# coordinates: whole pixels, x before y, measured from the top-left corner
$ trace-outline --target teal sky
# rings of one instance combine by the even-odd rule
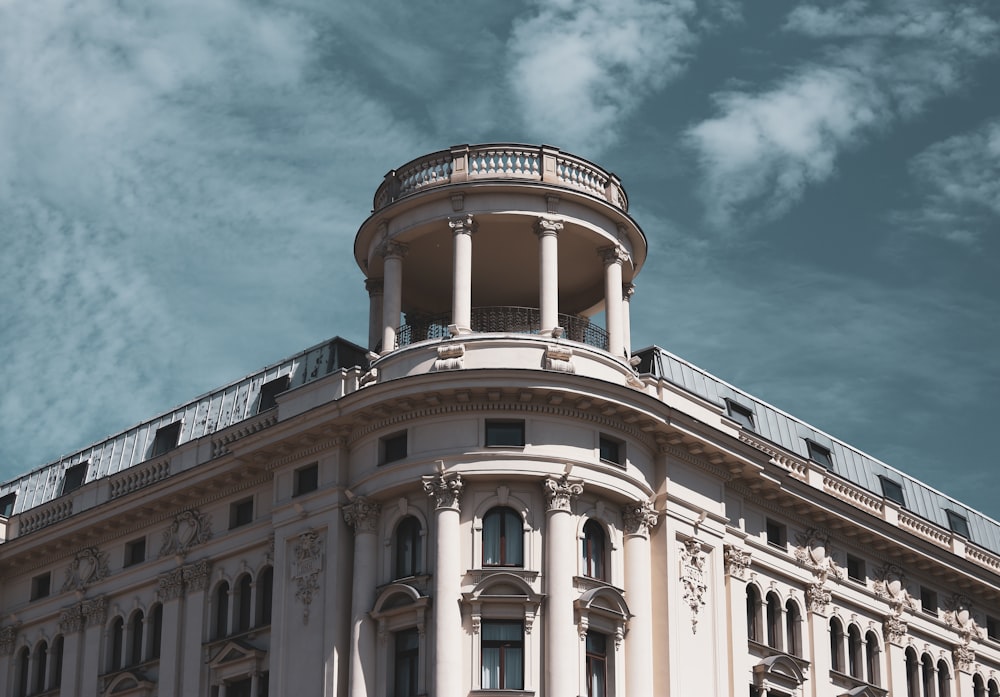
[[[6,374],[0,397],[0,479],[13,478],[335,334],[364,343],[368,300],[350,246],[384,172],[420,155],[464,142],[546,142],[596,162],[620,176],[652,248],[633,300],[633,346],[658,345],[998,519],[998,456],[992,442],[1000,396],[1000,10],[995,0],[916,0],[810,3],[661,0],[330,2],[17,0],[0,3],[0,350]]]

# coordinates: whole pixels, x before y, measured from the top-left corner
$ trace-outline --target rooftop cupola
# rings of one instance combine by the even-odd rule
[[[495,144],[458,146],[420,157],[389,172],[375,194],[372,214],[359,229],[354,245],[355,258],[366,276],[370,300],[369,349],[385,354],[420,340],[485,333],[536,334],[589,344],[624,360],[630,355],[629,306],[633,280],[645,260],[647,249],[644,233],[628,214],[627,196],[617,177],[590,162],[548,146]],[[604,311],[605,327],[593,325],[591,317]]]

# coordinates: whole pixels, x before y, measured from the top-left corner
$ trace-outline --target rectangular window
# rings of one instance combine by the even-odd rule
[[[176,448],[179,442],[180,432],[182,421],[176,421],[167,425],[158,428],[155,435],[150,457],[156,457],[164,454]]]
[[[727,410],[729,417],[736,421],[746,428],[752,430],[754,429],[754,422],[753,413],[751,409],[731,400],[726,399]]]
[[[47,572],[33,577],[31,581],[30,600],[34,601],[50,595],[51,579],[51,572]]]
[[[313,463],[294,471],[293,493],[293,497],[299,496],[318,490],[318,463]]]
[[[285,375],[266,382],[261,386],[260,399],[258,413],[273,408],[277,405],[276,400],[277,395],[289,389],[290,383],[290,375]]]
[[[599,449],[600,459],[605,462],[608,462],[619,465],[625,465],[624,457],[625,445],[622,441],[602,434],[599,438]]]
[[[588,631],[586,637],[586,663],[587,685],[587,697],[606,697],[607,693],[607,638],[604,634]]]
[[[407,432],[404,431],[388,436],[380,440],[379,445],[380,464],[385,464],[400,460],[407,457],[408,451]]]
[[[524,683],[524,654],[523,623],[507,621],[483,621],[481,627],[482,689],[495,689],[522,690]]]
[[[392,697],[416,697],[418,693],[419,651],[419,637],[417,629],[409,629],[395,633],[395,649],[393,665],[393,683],[395,687]]]
[[[969,537],[969,529],[967,519],[966,517],[952,510],[946,510],[949,526],[952,531],[957,534],[967,538]]]
[[[1000,641],[1000,619],[991,616],[987,616],[986,624],[987,634],[988,638],[996,641]]]
[[[485,424],[485,446],[490,447],[523,447],[525,443],[525,422],[521,420],[487,420]]]
[[[68,468],[65,472],[61,493],[64,495],[81,487],[85,480],[89,463],[88,461],[84,461]]]
[[[16,492],[11,492],[0,498],[0,516],[8,518],[12,515],[16,501],[17,496]]]
[[[902,485],[896,481],[880,475],[882,490],[884,497],[896,503],[901,506],[905,506],[905,500]]]
[[[924,613],[936,616],[938,611],[938,597],[936,592],[925,587],[921,586],[920,590],[921,608]]]
[[[251,523],[253,519],[253,499],[249,498],[244,500],[232,503],[230,506],[230,530]]]
[[[867,580],[866,573],[866,566],[864,560],[849,554],[847,556],[847,570],[848,578],[853,581],[864,584]]]
[[[146,557],[146,539],[143,537],[126,543],[125,548],[124,562],[122,566],[127,567],[142,563]]]
[[[819,464],[828,469],[833,469],[833,459],[830,449],[806,438],[808,454],[809,459]]]
[[[786,531],[786,526],[771,519],[766,519],[766,535],[768,544],[782,549],[786,549],[786,542],[787,538]]]

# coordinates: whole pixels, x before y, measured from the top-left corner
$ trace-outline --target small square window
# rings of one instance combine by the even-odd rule
[[[258,410],[259,413],[272,408],[277,405],[276,399],[277,395],[289,389],[290,383],[290,375],[286,375],[266,382],[261,386],[260,399]]]
[[[16,492],[12,492],[0,497],[0,517],[4,517],[9,518],[13,513],[17,495]]]
[[[380,464],[385,464],[406,458],[408,453],[408,445],[407,432],[404,431],[388,436],[380,440],[379,445]]]
[[[866,571],[866,565],[864,560],[849,554],[847,556],[847,574],[849,579],[856,582],[864,584],[867,580]]]
[[[142,563],[146,557],[146,539],[144,537],[126,543],[125,548],[124,561],[123,566],[127,567]]]
[[[896,481],[880,475],[882,490],[884,497],[896,503],[901,506],[905,506],[905,500],[902,485]]]
[[[180,432],[182,421],[176,421],[157,429],[152,448],[151,457],[162,455],[176,448],[179,442]]]
[[[602,434],[599,438],[599,448],[600,460],[623,466],[625,462],[624,458],[625,444],[619,440]]]
[[[485,424],[485,445],[489,447],[523,447],[525,443],[525,422],[521,420],[487,420]]]
[[[766,519],[766,535],[768,544],[777,547],[784,549],[786,546],[787,535],[786,526],[771,519]]]
[[[51,572],[47,572],[31,578],[31,592],[30,599],[33,601],[46,597],[50,595],[51,579]]]
[[[991,616],[987,616],[986,624],[987,634],[988,638],[996,641],[1000,641],[1000,619]]]
[[[318,490],[318,463],[313,463],[294,471],[293,493],[293,497],[299,496]]]
[[[833,459],[830,449],[813,441],[806,439],[808,454],[809,459],[829,469],[833,469]]]
[[[920,590],[921,608],[924,613],[936,616],[938,612],[938,596],[936,592],[925,587],[921,586]]]
[[[62,487],[61,494],[66,494],[81,487],[86,477],[89,462],[85,461],[68,468],[65,473]]]
[[[969,538],[969,529],[966,517],[952,510],[946,510],[949,526],[953,532],[966,538]]]
[[[753,413],[751,409],[726,398],[727,410],[729,417],[738,422],[747,429],[754,430],[754,420]]]
[[[244,500],[232,503],[230,506],[230,529],[232,529],[249,524],[253,521],[253,499],[249,498]]]

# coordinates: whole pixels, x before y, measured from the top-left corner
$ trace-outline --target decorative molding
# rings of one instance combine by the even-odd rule
[[[572,362],[573,351],[570,346],[559,344],[548,344],[545,350],[544,365],[545,369],[571,374],[575,374],[575,367]]]
[[[216,458],[231,452],[229,446],[234,442],[277,424],[277,414],[273,412],[262,418],[240,423],[228,428],[221,432],[217,432],[211,442],[212,446],[212,457]]]
[[[564,224],[562,220],[541,216],[535,219],[534,229],[536,234],[540,237],[548,235],[557,236],[564,228]]]
[[[384,292],[384,278],[369,278],[365,280],[365,288],[369,295],[382,295]]]
[[[385,258],[393,258],[393,257],[401,259],[407,255],[409,248],[404,244],[390,240],[388,240],[379,245],[375,253]]]
[[[184,590],[183,573],[180,566],[158,577],[158,584],[156,594],[157,598],[162,602],[170,601],[183,596]]]
[[[170,465],[169,460],[161,460],[147,465],[131,467],[113,476],[109,483],[109,500],[115,499],[167,478],[170,474]]]
[[[19,623],[18,624],[6,625],[0,627],[0,655],[7,656],[12,655],[15,644]]]
[[[723,549],[726,574],[741,580],[747,580],[747,575],[751,562],[752,552],[736,546],[726,544]]]
[[[908,631],[908,624],[899,614],[888,614],[883,619],[883,635],[886,641],[898,645],[902,645],[905,641]]]
[[[699,612],[706,605],[705,594],[707,587],[705,572],[706,556],[699,541],[693,537],[684,541],[681,551],[681,574],[680,578],[683,589],[683,599],[691,614],[691,621],[692,633],[696,634]]]
[[[100,551],[97,547],[90,547],[79,550],[65,571],[65,580],[61,590],[64,592],[73,590],[82,591],[92,584],[108,577],[110,573],[108,561],[108,554]]]
[[[460,510],[460,498],[464,485],[461,475],[457,474],[448,475],[441,471],[434,475],[426,475],[422,477],[423,487],[426,494],[434,499],[435,510],[448,509]]]
[[[826,584],[831,576],[839,581],[843,576],[843,570],[837,565],[829,554],[829,532],[813,527],[796,536],[797,545],[794,551],[794,556],[798,562],[812,571],[813,581],[807,585],[806,598],[809,611],[824,614],[831,600],[831,593]]]
[[[106,621],[107,617],[107,600],[106,596],[99,596],[94,598],[85,600],[80,603],[82,616],[85,618],[85,627],[102,627]]]
[[[448,217],[448,223],[450,227],[455,235],[462,234],[473,234],[478,228],[478,224],[474,219],[472,214],[465,214],[463,215]]]
[[[616,263],[624,264],[626,262],[630,261],[630,257],[624,248],[618,245],[614,245],[597,249],[597,254],[601,257],[605,265],[610,265]]]
[[[659,520],[659,515],[651,501],[646,500],[631,502],[622,507],[621,512],[625,534],[647,537],[651,529],[656,526]]]
[[[60,632],[64,634],[72,634],[82,631],[84,624],[84,619],[81,605],[78,603],[63,609],[60,613],[58,624]]]
[[[873,570],[874,584],[874,591],[877,597],[881,598],[888,603],[893,615],[900,616],[905,609],[911,612],[916,611],[916,603],[905,588],[906,577],[904,571],[896,565],[887,563]]]
[[[197,562],[181,567],[185,593],[190,592],[203,591],[207,588],[209,580],[210,562],[206,559],[202,559]]]
[[[368,498],[359,496],[354,498],[349,504],[344,507],[344,519],[347,524],[354,528],[356,534],[367,532],[373,533],[377,532],[378,520],[381,510],[381,505],[372,501]]]
[[[159,557],[174,555],[184,556],[194,547],[207,541],[212,537],[211,520],[207,514],[203,514],[194,508],[178,513],[168,529],[163,532],[161,547],[159,551]]]
[[[18,535],[22,536],[65,519],[73,514],[73,498],[69,497],[56,501],[49,505],[41,506],[21,514]]]
[[[546,497],[548,511],[571,511],[572,503],[583,491],[582,483],[569,481],[568,475],[565,474],[558,478],[548,477],[542,481]]]
[[[957,645],[953,648],[953,662],[957,671],[967,672],[971,672],[976,659],[976,654],[971,645],[971,640],[966,640],[964,643]]]
[[[310,606],[314,595],[319,589],[319,579],[323,566],[323,539],[317,530],[309,529],[299,535],[294,544],[292,561],[291,576],[296,583],[296,589],[295,598],[303,604],[303,623],[308,625]]]
[[[437,347],[437,356],[433,368],[434,371],[440,371],[455,370],[464,368],[465,344],[444,344]]]

